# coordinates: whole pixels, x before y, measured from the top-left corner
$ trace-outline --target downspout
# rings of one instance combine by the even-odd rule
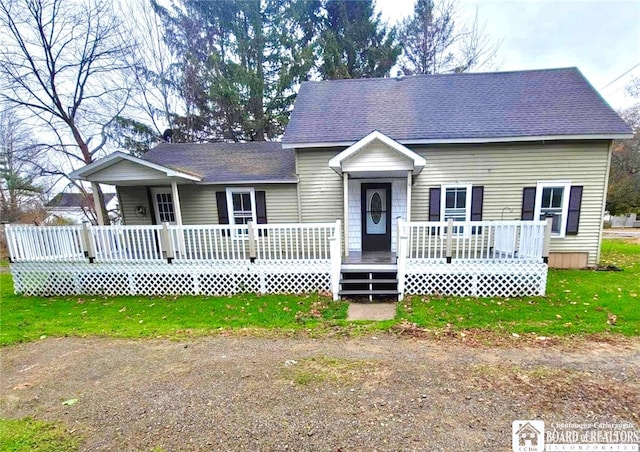
[[[603,198],[600,216],[600,223],[598,239],[596,259],[596,266],[599,264],[600,260],[602,237],[603,239],[603,221],[606,204],[611,163],[613,141],[609,141],[608,154],[603,191]]]

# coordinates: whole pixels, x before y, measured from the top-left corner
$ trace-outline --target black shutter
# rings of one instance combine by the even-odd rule
[[[430,188],[429,193],[429,221],[440,221],[441,199],[441,188]]]
[[[521,218],[525,221],[530,220],[534,220],[535,201],[536,195],[536,187],[526,187],[523,189],[522,212]]]
[[[267,224],[266,199],[266,195],[265,191],[255,191],[256,209],[256,216],[258,224]],[[262,235],[262,231],[259,231],[260,235]],[[266,229],[265,234],[266,236]]]
[[[566,235],[578,235],[579,220],[581,205],[582,194],[583,190],[583,186],[572,186],[570,190],[569,202],[567,218],[566,231]]]
[[[472,189],[471,217],[471,221],[482,221],[483,200],[483,196],[484,186],[473,186]],[[472,234],[480,234],[482,231],[482,227],[472,227]]]
[[[216,192],[216,197],[218,214],[218,218],[219,224],[229,224],[229,218],[227,206],[226,192]],[[223,230],[221,235],[226,236],[229,231]]]
[[[429,221],[440,221],[441,192],[441,188],[430,188],[429,193]],[[431,234],[434,235],[440,233],[439,228],[433,227],[431,229]]]

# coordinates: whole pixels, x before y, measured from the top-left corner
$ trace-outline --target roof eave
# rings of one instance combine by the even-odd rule
[[[211,181],[203,181],[196,184],[198,185],[247,185],[251,184],[255,185],[262,184],[297,184],[299,181],[298,177],[291,179],[262,180],[251,180]]]
[[[395,140],[399,143],[404,145],[421,144],[471,144],[512,142],[553,141],[598,140],[630,139],[634,137],[634,133],[606,133],[604,134],[587,134],[565,135],[540,135],[520,136],[498,137],[454,138],[445,139],[441,138],[431,139],[413,139]],[[297,142],[283,143],[283,148],[319,148],[328,147],[351,146],[358,142],[356,139],[349,141],[321,142]]]

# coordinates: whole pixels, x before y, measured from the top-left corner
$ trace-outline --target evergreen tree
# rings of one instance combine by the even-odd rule
[[[171,10],[155,5],[168,30],[167,36],[169,45],[181,60],[179,91],[186,101],[187,111],[175,120],[179,130],[173,135],[175,141],[260,141],[276,137],[283,133],[294,98],[296,85],[306,78],[314,63],[313,45],[317,35],[314,18],[318,16],[319,2],[297,2],[293,0],[250,0],[205,2],[197,0],[179,0]]]
[[[380,13],[374,14],[375,3],[371,0],[352,1],[346,0],[326,0],[324,4],[326,11],[326,17],[321,32],[323,47],[321,51],[322,62],[319,68],[320,74],[323,79],[334,79],[372,77],[381,77],[386,75],[394,64],[402,49],[395,41],[395,28],[388,29],[381,19]]]

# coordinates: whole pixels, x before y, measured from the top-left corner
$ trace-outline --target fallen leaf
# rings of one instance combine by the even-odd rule
[[[68,399],[62,403],[63,405],[70,406],[76,404],[78,401],[78,399]]]

